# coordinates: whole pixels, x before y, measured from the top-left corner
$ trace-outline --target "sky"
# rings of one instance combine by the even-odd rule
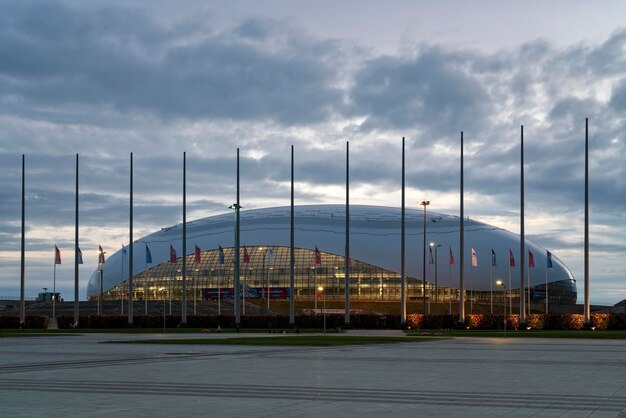
[[[626,170],[623,162],[626,156],[626,6],[620,1],[589,2],[583,1],[418,1],[136,1],[0,1],[0,298],[19,296],[21,155],[26,155],[26,296],[34,297],[43,287],[52,288],[54,244],[62,250],[63,264],[57,268],[57,288],[68,301],[73,297],[73,272],[75,154],[80,154],[80,245],[86,262],[80,269],[81,299],[97,261],[97,244],[112,253],[128,242],[128,190],[129,152],[135,153],[135,238],[182,221],[182,152],[187,151],[188,220],[226,212],[235,195],[235,148],[241,148],[242,205],[248,209],[289,204],[289,148],[295,146],[297,204],[343,203],[346,141],[350,141],[351,203],[399,206],[401,137],[407,138],[407,205],[430,199],[432,211],[459,215],[459,132],[465,135],[465,216],[519,233],[519,125],[525,125],[526,237],[553,252],[570,268],[578,283],[579,301],[583,295],[584,157],[585,118],[589,118],[591,303],[612,304],[626,298]]]

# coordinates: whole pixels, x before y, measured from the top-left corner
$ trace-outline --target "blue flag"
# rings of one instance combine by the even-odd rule
[[[145,264],[152,264],[152,256],[149,248],[147,244],[146,245],[145,260]]]
[[[550,251],[547,251],[547,255],[546,268],[553,268],[552,257],[552,253],[551,255]]]
[[[77,248],[77,252],[78,264],[83,264],[83,261],[82,252],[78,246]]]
[[[224,264],[224,253],[223,249],[220,244],[218,251],[219,251],[218,255],[219,259],[219,264]]]
[[[491,251],[491,263],[492,267],[496,267],[497,265],[496,259],[496,255],[493,249]]]
[[[429,264],[434,264],[433,254],[432,251],[432,247],[429,247]]]

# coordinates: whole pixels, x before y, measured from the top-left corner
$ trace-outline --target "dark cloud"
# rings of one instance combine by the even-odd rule
[[[315,56],[328,47],[309,42],[307,46],[315,50],[314,56],[300,44],[278,44],[265,37],[269,32],[261,23],[249,22],[230,32],[211,32],[201,27],[196,28],[199,32],[189,33],[189,27],[181,24],[163,28],[141,12],[110,7],[94,9],[71,8],[59,2],[43,2],[36,3],[4,2],[0,20],[0,89],[8,100],[3,102],[3,111],[31,117],[44,117],[43,113],[29,113],[31,108],[56,113],[65,108],[68,115],[77,106],[85,106],[85,113],[101,108],[123,113],[152,114],[160,118],[178,118],[269,119],[288,124],[313,122],[326,119],[341,100],[339,92],[331,87],[335,76],[333,69]],[[263,43],[258,45],[245,41],[253,35]]]

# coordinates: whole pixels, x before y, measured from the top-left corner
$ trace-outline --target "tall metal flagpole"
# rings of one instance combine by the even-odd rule
[[[56,308],[55,304],[56,300],[56,254],[56,247],[55,249],[55,258],[53,272],[53,286],[52,307],[52,318],[56,318]]]
[[[345,258],[344,262],[345,274],[345,324],[350,325],[350,245],[349,236],[350,238],[349,227],[350,222],[349,219],[349,140],[346,143],[346,217],[345,249]]]
[[[76,173],[75,196],[75,276],[74,282],[75,286],[74,293],[74,324],[78,326],[79,316],[79,155],[76,153]]]
[[[520,182],[520,329],[526,329],[526,312],[525,289],[524,283],[525,277],[525,233],[524,226],[525,228],[524,217],[524,132],[523,125],[521,125],[521,156],[520,154],[521,162],[520,167],[521,171]]]
[[[406,324],[406,293],[405,260],[406,244],[405,217],[405,139],[403,136],[402,141],[402,177],[401,181],[402,185],[401,196],[401,281],[401,324]]]
[[[464,273],[464,182],[463,151],[464,134],[461,130],[461,144],[460,167],[460,233],[459,256],[459,321],[462,325],[465,320]]]
[[[20,273],[20,326],[25,325],[25,156],[23,153],[22,158],[22,178],[21,201],[21,250]]]
[[[239,148],[237,148],[236,163],[236,194],[235,215],[235,243],[234,266],[234,276],[233,280],[234,294],[234,300],[235,322],[238,331],[241,323],[240,318],[241,313],[240,310],[240,226],[239,222],[240,194],[240,181],[239,158]]]
[[[128,283],[128,324],[133,325],[134,300],[133,291],[133,250],[133,200],[133,154],[131,151],[130,156],[130,194],[129,217],[129,240],[128,253],[129,257],[128,264],[129,276]]]
[[[290,306],[290,315],[289,324],[295,325],[295,290],[294,267],[295,259],[294,236],[294,147],[292,144],[291,149],[291,186],[290,209]]]
[[[183,152],[183,212],[182,235],[182,302],[181,323],[185,326],[187,323],[187,296],[186,273],[186,242],[187,238],[186,229],[186,152]],[[195,297],[194,299],[194,315],[195,313]]]
[[[589,275],[590,271],[589,266],[589,206],[588,165],[588,117],[585,120],[585,189],[584,240],[584,326],[589,329],[590,325],[590,281]]]

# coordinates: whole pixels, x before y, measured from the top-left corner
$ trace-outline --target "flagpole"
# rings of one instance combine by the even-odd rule
[[[465,317],[464,272],[464,169],[463,164],[464,152],[463,148],[464,134],[461,130],[461,136],[460,171],[460,232],[459,255],[459,321],[460,325],[464,325]]]
[[[546,263],[546,265],[546,301],[546,316],[548,313],[548,267]]]
[[[508,289],[509,309],[509,313],[512,314],[512,300],[511,293],[512,275],[512,271],[510,261],[509,262],[509,270],[508,285],[509,285]]]
[[[53,273],[53,285],[52,312],[52,318],[56,318],[56,311],[55,307],[56,297],[56,260],[55,258]],[[56,253],[55,256],[56,258]]]
[[[519,310],[519,317],[520,329],[526,329],[526,297],[524,289],[524,280],[525,256],[526,258],[525,250],[524,221],[524,125],[521,125],[520,130],[520,242],[520,282],[519,293],[520,297]]]
[[[401,194],[401,324],[406,324],[406,284],[405,259],[406,247],[405,200],[405,139],[403,136],[402,141],[402,166],[401,183],[402,187]]]
[[[20,272],[20,327],[25,325],[25,155],[22,153],[22,177],[21,200],[21,249]]]
[[[186,247],[187,234],[186,227],[186,152],[183,152],[183,212],[182,235],[182,312],[181,323],[186,326],[187,322],[187,305],[186,266],[186,254],[187,256]],[[194,289],[194,315],[196,314],[195,297],[195,287]],[[195,279],[193,279],[192,287],[195,286]]]
[[[589,186],[588,181],[589,177],[588,162],[588,117],[585,120],[585,193],[584,222],[584,324],[585,328],[590,328],[590,280],[589,273],[590,275],[589,260]]]
[[[449,291],[448,289],[449,297],[449,315],[452,315],[452,281],[451,264],[449,259]],[[451,253],[451,248],[449,248],[450,250]]]
[[[79,245],[79,155],[76,153],[76,161],[75,206],[75,267],[74,282],[75,286],[74,291],[74,325],[77,326],[79,319]]]
[[[122,243],[121,263],[121,282],[125,281],[124,280],[124,246]],[[123,291],[120,291],[121,308],[121,312],[120,315],[123,315]]]
[[[133,154],[131,151],[130,156],[130,194],[129,217],[129,236],[128,257],[129,255],[128,266],[129,271],[128,278],[128,324],[133,325],[134,306],[133,271],[133,199]]]
[[[295,294],[294,265],[295,259],[294,236],[294,146],[291,144],[291,189],[290,212],[290,284],[290,315],[289,324],[293,326],[295,323]]]
[[[345,258],[344,262],[345,276],[345,324],[350,325],[350,243],[349,239],[350,235],[349,228],[349,156],[349,140],[346,143],[346,204],[345,245]]]
[[[492,275],[493,267],[493,258],[490,267],[490,314],[493,315],[493,290],[492,286],[493,280],[493,273]]]
[[[239,332],[240,322],[240,276],[240,222],[239,218],[240,202],[240,183],[239,148],[237,148],[236,161],[236,194],[235,215],[235,234],[234,275],[233,279],[234,291],[234,304],[236,328]]]

